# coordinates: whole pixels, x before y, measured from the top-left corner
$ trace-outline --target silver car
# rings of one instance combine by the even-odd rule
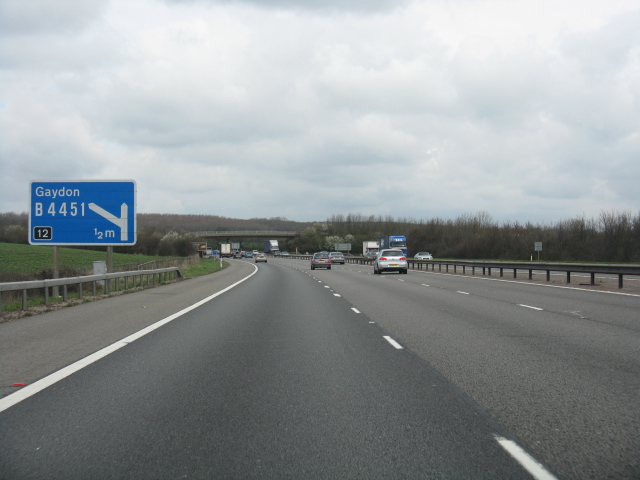
[[[345,258],[343,253],[339,252],[330,252],[329,257],[330,255],[331,262],[337,264],[345,264]]]
[[[414,259],[421,260],[433,260],[433,256],[428,252],[418,252],[414,257]]]
[[[319,252],[315,253],[311,259],[310,264],[311,270],[318,268],[322,268],[331,269],[331,260],[327,252]]]
[[[408,264],[407,259],[403,251],[398,249],[386,249],[379,252],[374,261],[374,274],[380,274],[384,271],[396,271],[403,274],[407,274],[408,270]]]

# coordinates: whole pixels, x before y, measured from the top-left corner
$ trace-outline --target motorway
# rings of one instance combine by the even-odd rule
[[[306,260],[272,259],[265,265],[237,259],[219,274],[0,324],[0,478],[571,478],[640,478],[640,297],[428,272],[373,275],[371,266],[336,265],[330,270],[310,270]],[[31,384],[19,390],[10,386],[19,380]],[[145,336],[134,333],[147,327]]]

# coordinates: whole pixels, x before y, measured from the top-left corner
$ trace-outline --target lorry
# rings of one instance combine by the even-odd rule
[[[406,257],[408,254],[407,241],[405,236],[401,235],[387,235],[378,237],[379,248],[381,249],[394,248],[401,249]]]
[[[364,241],[363,244],[363,248],[362,250],[363,256],[367,256],[367,254],[374,254],[378,252],[379,250],[379,243],[376,241]]]
[[[224,258],[225,257],[230,257],[232,256],[231,245],[232,244],[226,243],[220,245],[220,256]]]
[[[276,240],[265,240],[264,243],[264,253],[279,254],[279,250],[278,241]]]
[[[265,240],[264,243],[264,253],[277,254],[279,254],[279,250],[278,241],[276,240]]]

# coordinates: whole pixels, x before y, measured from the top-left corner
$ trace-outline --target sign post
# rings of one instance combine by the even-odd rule
[[[58,277],[59,265],[58,246],[102,245],[107,247],[107,272],[112,270],[113,245],[134,245],[136,241],[136,183],[132,180],[63,180],[49,181],[30,181],[29,240],[30,245],[47,245],[53,247],[54,265],[54,277]],[[58,296],[57,287],[54,287],[53,295]]]
[[[542,242],[534,242],[534,248],[537,253],[538,259],[539,261],[540,259],[540,251],[542,251]]]

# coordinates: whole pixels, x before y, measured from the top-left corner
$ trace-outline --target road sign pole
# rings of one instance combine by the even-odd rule
[[[59,258],[59,246],[53,246],[53,278],[58,280],[59,276],[60,267]],[[59,297],[59,286],[52,286],[52,297]]]
[[[107,273],[112,273],[113,271],[113,246],[107,246],[107,252],[106,269]],[[115,281],[117,282],[120,280],[116,279]],[[107,280],[108,283],[111,280]],[[111,285],[109,285],[109,288],[111,288]]]
[[[106,263],[107,273],[113,273],[113,246],[107,246],[107,258]]]

